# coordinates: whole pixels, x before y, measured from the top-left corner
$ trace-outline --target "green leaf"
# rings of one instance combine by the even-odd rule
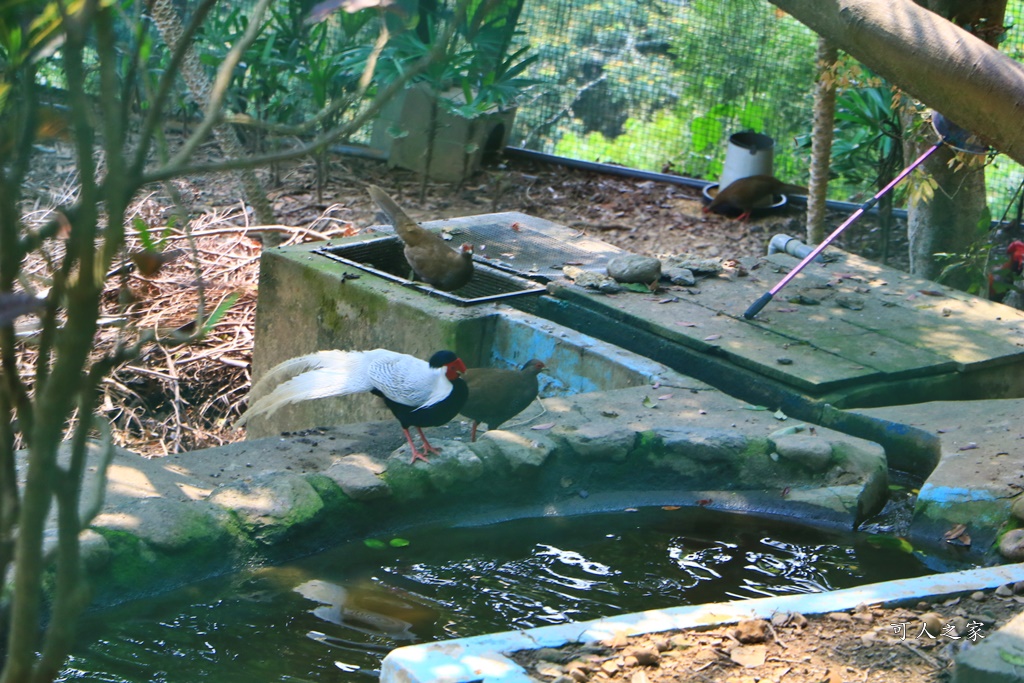
[[[641,404],[646,408],[655,408],[655,403],[651,400],[649,396],[645,396]]]
[[[133,219],[133,224],[146,251],[155,252],[159,250],[157,245],[153,240],[146,222],[139,216],[135,216]]]
[[[389,540],[389,545],[396,548],[403,547],[407,547],[410,543],[407,539],[396,537]]]
[[[880,549],[889,550],[895,550],[909,554],[913,553],[913,546],[904,538],[889,535],[878,534],[867,537],[868,544]]]
[[[638,283],[622,283],[622,287],[627,290],[642,293],[650,293],[650,288],[644,284]]]
[[[208,317],[201,330],[202,335],[207,334],[215,326],[231,307],[235,304],[241,294],[236,292],[225,297],[209,317]]]
[[[383,549],[387,547],[387,544],[380,540],[371,538],[371,539],[364,539],[364,545],[370,548],[375,549]]]
[[[1000,658],[1009,663],[1015,666],[1024,666],[1024,655],[1021,655],[1009,652],[1000,648],[999,653]]]

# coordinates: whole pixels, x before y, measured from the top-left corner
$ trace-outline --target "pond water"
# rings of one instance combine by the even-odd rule
[[[864,534],[842,534],[746,516],[691,508],[675,509],[644,508],[636,511],[516,520],[475,527],[420,527],[349,543],[284,566],[258,568],[88,615],[82,623],[80,641],[60,680],[75,681],[191,683],[204,680],[228,683],[328,681],[368,681],[386,652],[401,645],[582,620],[663,607],[834,589],[931,573],[910,554],[873,547]]]

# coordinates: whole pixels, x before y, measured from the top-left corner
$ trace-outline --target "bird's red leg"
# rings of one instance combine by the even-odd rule
[[[418,460],[422,460],[425,462],[429,462],[426,456],[417,449],[408,430],[403,427],[402,431],[410,447],[412,454],[412,458],[411,463],[414,463]]]
[[[430,444],[426,437],[421,428],[417,427],[416,428],[421,438],[424,450],[429,452],[435,454],[439,455],[441,451]],[[424,456],[423,458],[425,461],[426,459]]]
[[[743,213],[736,219],[742,222],[750,217],[751,213],[750,211],[747,211]]]
[[[476,442],[476,435],[477,429],[479,422],[474,420],[472,424],[471,433],[471,442]]]

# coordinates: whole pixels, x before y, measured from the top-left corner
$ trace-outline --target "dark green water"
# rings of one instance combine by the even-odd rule
[[[83,622],[80,642],[63,676],[65,681],[243,683],[372,680],[364,673],[343,671],[343,667],[377,668],[385,650],[412,643],[553,624],[678,605],[827,590],[930,573],[909,554],[870,547],[861,535],[833,533],[744,516],[689,508],[519,520],[471,528],[423,527],[400,532],[409,546],[372,549],[359,540],[288,565],[257,569],[91,615]]]

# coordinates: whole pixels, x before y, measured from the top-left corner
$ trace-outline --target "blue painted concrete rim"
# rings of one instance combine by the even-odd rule
[[[862,604],[896,604],[925,598],[985,590],[1024,580],[1024,564],[1002,565],[872,584],[829,592],[782,596],[654,610],[589,621],[563,624],[408,646],[394,650],[383,660],[380,683],[527,683],[534,680],[521,667],[504,655],[520,650],[560,647],[573,642],[596,642],[620,635],[631,636],[664,631],[715,626],[753,618],[767,619],[777,613],[819,614],[853,609]]]

